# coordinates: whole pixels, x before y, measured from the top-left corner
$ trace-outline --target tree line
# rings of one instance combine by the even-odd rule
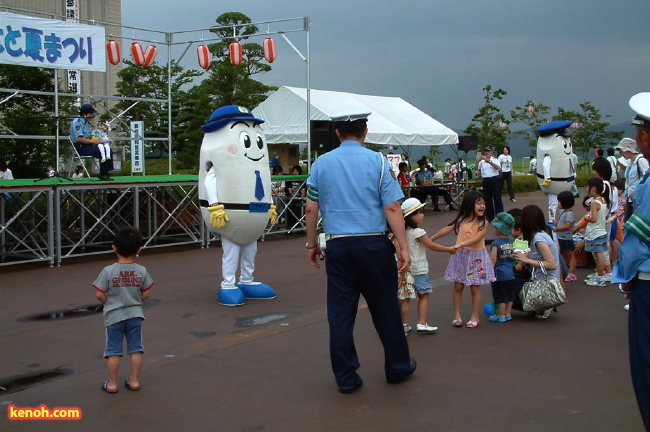
[[[265,100],[277,87],[265,85],[255,80],[253,76],[271,71],[271,66],[264,61],[262,45],[247,41],[249,36],[258,33],[258,29],[244,13],[228,12],[216,18],[216,24],[211,30],[220,41],[207,45],[212,57],[210,67],[204,72],[193,69],[185,69],[174,59],[169,64],[171,79],[171,108],[164,102],[142,101],[133,106],[130,100],[120,101],[99,117],[104,120],[119,119],[112,123],[112,136],[129,136],[129,121],[144,121],[147,138],[168,138],[169,109],[172,118],[171,132],[172,150],[180,168],[198,170],[199,151],[203,135],[201,127],[216,107],[231,104],[238,104],[252,109]],[[488,85],[484,87],[484,102],[463,133],[478,136],[479,146],[491,145],[499,147],[508,144],[509,137],[521,135],[534,150],[537,140],[537,128],[548,120],[573,120],[579,125],[572,138],[574,149],[582,152],[622,138],[624,131],[606,131],[609,123],[603,120],[599,110],[587,101],[580,104],[577,112],[559,107],[554,115],[551,108],[543,103],[530,100],[506,114],[496,105],[508,92]],[[59,112],[55,113],[53,97],[23,94],[19,97],[6,98],[0,106],[0,135],[28,135],[32,136],[55,135],[58,123],[60,136],[68,135],[69,120],[77,115],[78,107],[72,97],[59,98]],[[147,99],[167,99],[168,85],[168,66],[155,63],[148,67],[140,67],[125,58],[123,70],[119,71],[116,96]],[[17,177],[38,177],[54,159],[55,143],[36,139],[10,139],[0,139],[0,155],[4,156]],[[45,91],[51,91],[53,84],[52,71],[46,69],[0,64],[0,88]],[[229,44],[234,36],[242,43],[244,55],[243,63],[238,67],[231,66],[229,59]],[[163,157],[169,149],[167,141],[150,141],[146,149]],[[522,129],[513,131],[510,127],[520,125]],[[432,157],[438,148],[432,147]]]
[[[538,136],[537,129],[543,124],[549,121],[562,120],[574,121],[575,126],[571,140],[575,153],[585,153],[596,147],[603,147],[608,144],[612,144],[623,138],[624,130],[606,130],[610,123],[604,120],[611,117],[607,114],[604,119],[599,110],[587,100],[579,105],[579,109],[574,111],[558,107],[554,114],[551,107],[539,101],[527,100],[525,104],[520,105],[509,111],[509,117],[504,114],[497,104],[507,93],[504,89],[494,89],[488,84],[483,89],[484,93],[484,103],[472,118],[470,123],[463,132],[468,135],[478,136],[479,147],[490,146],[502,147],[508,144],[508,138],[512,136],[520,136],[527,142],[532,151],[536,148]],[[517,130],[512,131],[512,126],[522,126]]]

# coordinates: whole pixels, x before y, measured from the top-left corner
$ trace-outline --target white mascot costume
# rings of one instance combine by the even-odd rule
[[[215,110],[207,123],[200,128],[205,132],[200,151],[199,197],[202,208],[202,215],[210,231],[220,235],[223,249],[221,288],[218,295],[219,304],[230,306],[242,305],[245,299],[273,299],[277,295],[269,285],[252,281],[258,240],[270,220],[276,217],[275,207],[272,203],[268,151],[264,134],[259,124],[265,121],[257,118],[245,107],[230,105]],[[240,283],[235,283],[237,269],[241,257]]]
[[[549,223],[554,220],[557,210],[557,196],[560,192],[572,190],[576,173],[572,158],[573,150],[570,137],[572,133],[571,129],[572,121],[553,121],[538,127],[539,136],[537,146],[537,172],[538,182],[543,192],[548,195],[549,207]]]

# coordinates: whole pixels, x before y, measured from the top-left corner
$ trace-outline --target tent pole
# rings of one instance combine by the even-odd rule
[[[168,175],[172,175],[172,83],[171,60],[171,54],[172,33],[166,33],[166,37],[168,56],[167,62],[168,82],[168,108],[167,112],[168,116]]]
[[[58,71],[55,67],[54,70],[54,113],[56,121],[56,134],[55,143],[56,147],[54,168],[57,173],[59,170],[59,141],[60,129],[59,106],[58,83]]]
[[[306,91],[307,105],[307,147],[308,153],[307,152],[308,159],[307,168],[308,174],[311,170],[311,124],[311,110],[310,91],[311,87],[310,78],[310,21],[309,17],[305,17],[306,43],[306,59],[307,87]]]

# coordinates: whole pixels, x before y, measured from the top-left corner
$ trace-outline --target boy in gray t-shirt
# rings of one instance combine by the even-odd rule
[[[577,280],[577,276],[575,275],[576,261],[574,250],[575,248],[572,234],[575,223],[575,217],[572,208],[575,204],[575,199],[572,192],[565,191],[557,195],[558,205],[558,212],[553,230],[557,236],[561,254],[569,266],[569,273],[565,278],[565,282],[572,282]]]
[[[154,283],[146,268],[134,262],[135,257],[142,249],[143,240],[139,231],[133,227],[128,226],[122,228],[115,234],[112,247],[118,258],[118,262],[104,268],[94,283],[96,297],[104,306],[103,312],[106,337],[106,349],[103,356],[107,359],[108,380],[103,383],[102,390],[111,393],[118,393],[118,387],[117,378],[124,337],[127,343],[127,352],[130,356],[131,374],[125,381],[125,386],[130,390],[135,391],[140,390],[139,375],[142,364],[142,357],[145,350],[142,344],[142,322],[144,318],[141,302],[150,296],[150,290]]]

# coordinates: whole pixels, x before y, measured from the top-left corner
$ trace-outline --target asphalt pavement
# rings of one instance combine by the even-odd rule
[[[121,385],[118,394],[107,394],[99,388],[106,378],[103,320],[91,285],[102,268],[115,260],[108,255],[64,262],[63,266],[21,265],[0,268],[0,402],[7,411],[12,407],[73,407],[82,411],[81,421],[10,421],[7,414],[0,416],[1,431],[135,430],[188,431],[604,431],[643,431],[629,375],[626,303],[615,286],[589,287],[581,282],[593,269],[578,269],[579,281],[567,284],[568,303],[544,321],[517,312],[509,323],[490,323],[484,314],[477,329],[452,328],[452,284],[442,279],[449,255],[429,251],[430,276],[434,284],[428,315],[429,323],[439,327],[437,334],[408,336],[410,348],[419,365],[415,374],[401,385],[389,385],[384,381],[382,349],[364,302],[360,303],[355,335],[364,387],[350,395],[339,394],[330,369],[325,301],[325,269],[312,269],[306,258],[304,234],[267,236],[259,245],[255,277],[276,289],[276,300],[249,300],[241,307],[218,306],[216,299],[220,281],[221,249],[192,247],[145,250],[137,261],[146,266],[156,282],[145,308],[144,339],[146,350],[139,392],[132,392]],[[426,211],[424,228],[430,235],[451,221],[455,213]],[[545,198],[540,192],[518,195],[516,204],[504,199],[506,209],[529,204],[545,205]],[[470,319],[470,294],[467,288],[463,298],[464,319]],[[121,359],[120,384],[129,374],[128,358]],[[490,288],[482,287],[483,304],[491,300]],[[440,241],[452,246],[453,236]]]

